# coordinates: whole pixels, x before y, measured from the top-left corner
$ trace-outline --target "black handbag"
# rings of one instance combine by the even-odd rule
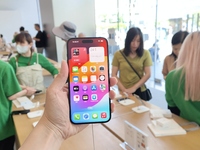
[[[152,99],[152,95],[150,91],[146,86],[145,83],[144,85],[146,89],[145,91],[141,92],[141,88],[138,89],[138,91],[137,89],[135,93],[139,95],[138,96],[142,99],[146,101],[148,101]],[[122,55],[125,59],[132,69],[137,75],[141,80],[141,77],[140,76],[130,63],[127,59],[125,55],[124,55],[122,51],[120,51]]]

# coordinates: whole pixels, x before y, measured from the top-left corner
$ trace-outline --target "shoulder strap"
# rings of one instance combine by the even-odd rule
[[[15,55],[16,64],[16,68],[18,68],[18,60],[16,56]]]
[[[127,62],[132,69],[137,75],[141,80],[141,77],[140,76],[130,63],[122,51],[120,49],[120,52]]]

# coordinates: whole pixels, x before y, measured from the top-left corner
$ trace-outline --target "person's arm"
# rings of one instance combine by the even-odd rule
[[[22,90],[14,94],[7,98],[10,100],[14,100],[18,98],[19,97],[25,96],[29,96],[33,95],[36,91],[36,89],[34,89],[34,88],[21,85],[20,86]]]
[[[126,89],[120,81],[117,75],[118,73],[118,69],[119,71],[118,67],[114,66],[112,66],[112,72],[111,76],[116,78],[118,80],[117,84],[119,89],[124,92]]]
[[[125,91],[130,94],[133,93],[139,88],[143,85],[144,85],[146,81],[150,78],[151,74],[151,69],[152,61],[149,51],[145,50],[144,49],[144,53],[142,57],[144,58],[143,67],[144,65],[144,74],[139,81],[130,88]]]
[[[49,121],[43,115],[42,117],[35,128],[33,130],[31,133],[19,149],[20,150],[49,150],[57,150],[59,149],[61,145],[64,140],[63,136],[62,138],[61,130],[59,133],[59,129],[54,126],[53,124],[49,124]],[[68,111],[67,109],[66,111]]]
[[[144,68],[144,71],[145,75],[135,84],[130,88],[125,91],[130,94],[133,93],[139,88],[143,85],[144,85],[146,81],[150,78],[151,74],[151,68],[152,67],[148,66]]]
[[[19,92],[14,94],[15,95],[13,95],[7,98],[10,100],[14,100],[18,98],[26,95],[27,94],[27,90],[23,90]]]
[[[42,36],[43,36],[41,31],[39,31],[36,36],[37,37],[32,38],[36,41],[41,41],[42,40]]]
[[[119,79],[118,75],[117,77],[120,67],[119,69],[120,64],[119,59],[121,55],[120,51],[116,51],[113,58],[112,63],[112,71],[111,76],[114,77],[118,80],[117,85],[120,91],[121,90],[123,92],[125,92],[126,89],[123,85]]]
[[[23,85],[21,85],[19,86],[23,89],[21,90],[26,90],[27,91],[26,96],[32,96],[34,93],[35,95],[35,93],[37,90],[35,88]]]
[[[63,60],[61,67],[61,71],[47,90],[46,99],[45,109],[43,115],[36,126],[22,145],[19,150],[36,150],[34,149],[41,150],[58,150],[64,140],[78,133],[86,127],[87,127],[87,124],[80,125],[76,125],[71,123],[69,117],[69,106],[67,92],[69,91],[65,89],[65,81],[67,80],[68,76],[68,68],[67,63]],[[110,85],[112,86],[116,84],[116,79],[111,77],[110,81]],[[114,92],[110,91],[110,97],[112,100],[115,96]],[[111,102],[111,109],[113,112],[113,105]]]
[[[168,72],[167,61],[167,56],[164,60],[162,72],[164,80],[165,78],[166,80],[166,77],[169,71]]]
[[[33,40],[38,41],[40,41],[40,39],[35,37],[34,36]]]
[[[177,107],[175,102],[174,101],[172,95],[175,93],[172,93],[171,89],[173,88],[171,88],[173,80],[172,82],[173,77],[172,79],[172,74],[169,73],[166,78],[165,85],[165,89],[166,93],[165,94],[165,98],[167,102],[169,107]]]
[[[65,85],[65,82],[68,76],[68,68],[67,63],[63,61],[62,64],[60,73],[55,79],[48,89],[47,88],[46,99],[45,110],[43,115],[36,126],[22,145],[19,150],[36,150],[34,149],[40,150],[49,149],[54,150],[58,150],[60,147],[63,141],[72,135],[77,133],[86,127],[88,125],[77,125],[71,124],[70,120],[69,119],[69,106],[68,102],[67,91],[62,89]],[[54,104],[57,103],[57,105]]]
[[[39,64],[45,69],[50,72],[53,77],[56,77],[57,73],[58,75],[58,70],[51,62],[50,63],[48,59],[41,54],[37,53],[39,54],[37,54],[39,59]]]

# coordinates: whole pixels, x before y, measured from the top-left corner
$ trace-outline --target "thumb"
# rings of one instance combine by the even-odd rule
[[[66,61],[63,60],[61,65],[61,69],[60,72],[54,80],[50,87],[49,86],[50,90],[52,88],[55,90],[61,90],[65,84],[67,80],[68,76],[68,72],[69,72],[68,70],[68,66],[66,62]]]

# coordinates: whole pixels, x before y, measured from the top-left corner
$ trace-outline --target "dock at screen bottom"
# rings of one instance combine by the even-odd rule
[[[78,113],[73,113],[73,116],[72,114],[71,120],[75,123],[82,123],[97,122],[105,122],[109,120],[110,118],[110,113],[108,112],[76,112]]]

